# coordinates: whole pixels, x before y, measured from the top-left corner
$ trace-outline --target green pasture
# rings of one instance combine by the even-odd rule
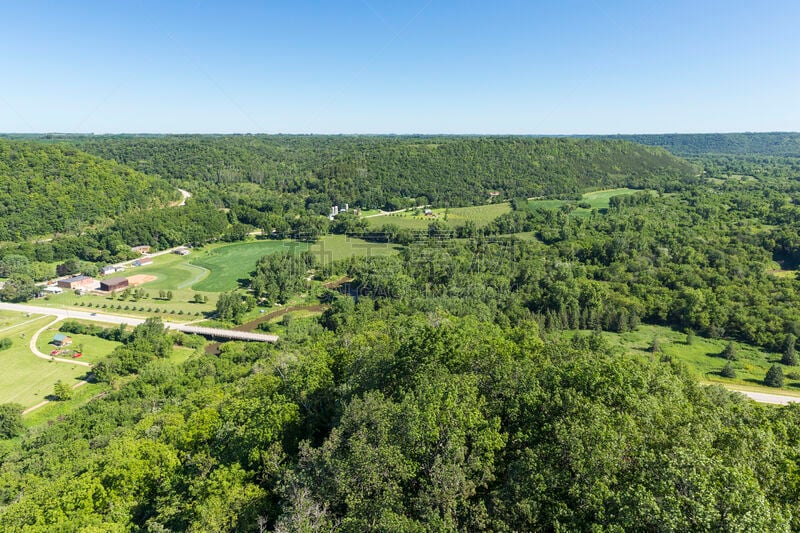
[[[483,227],[499,216],[511,211],[510,204],[506,202],[467,207],[449,208],[436,208],[432,210],[435,217],[425,216],[423,209],[412,209],[399,213],[368,218],[366,219],[371,228],[379,228],[388,224],[393,224],[402,229],[425,230],[432,221],[440,221],[452,227],[464,225],[468,221],[472,221],[478,227]]]
[[[308,244],[296,241],[255,240],[217,246],[210,246],[198,251],[193,251],[194,256],[191,260],[192,264],[207,269],[211,273],[201,281],[193,286],[194,290],[212,292],[222,292],[234,289],[239,286],[239,280],[246,279],[255,268],[257,262],[262,256],[282,251],[294,252],[308,250]]]
[[[326,235],[310,247],[309,250],[317,259],[322,264],[326,264],[333,261],[355,256],[362,257],[392,255],[398,253],[398,246],[393,244],[368,242],[362,239],[357,238],[344,235]]]
[[[654,338],[658,338],[663,354],[685,364],[699,380],[727,385],[748,387],[763,392],[800,392],[800,367],[783,367],[785,382],[783,389],[779,389],[763,386],[763,380],[771,364],[780,363],[780,354],[766,352],[745,344],[734,342],[738,359],[731,362],[736,372],[736,378],[723,378],[719,373],[728,361],[718,355],[725,349],[729,341],[721,339],[712,339],[696,336],[692,344],[687,344],[685,334],[666,327],[641,325],[636,331],[618,334],[609,332],[603,334],[611,344],[628,352],[651,357],[650,347]],[[796,372],[796,378],[790,378],[786,375]]]
[[[595,209],[607,209],[610,204],[610,197],[631,194],[638,191],[634,189],[622,188],[611,189],[589,192],[582,195],[581,202],[585,202],[589,204],[590,208],[586,208],[576,207],[571,214],[575,216],[587,216]],[[555,199],[543,199],[539,200],[529,200],[528,205],[529,209],[557,209],[566,204],[578,204],[574,201],[567,201]]]
[[[30,338],[40,329],[54,320],[49,316],[29,317],[20,312],[16,318],[4,312],[1,320],[6,324],[0,336],[11,338],[13,343],[10,349],[0,351],[0,403],[16,402],[28,408],[46,399],[45,397],[52,393],[55,382],[61,380],[67,383],[76,383],[87,374],[88,368],[83,366],[48,361],[35,356],[29,349]],[[17,325],[9,324],[8,320],[15,320]]]

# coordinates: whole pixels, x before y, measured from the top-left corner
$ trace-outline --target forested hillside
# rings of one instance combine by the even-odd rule
[[[694,156],[710,154],[743,155],[752,156],[759,155],[800,157],[800,133],[788,132],[769,132],[767,133],[722,133],[700,134],[671,134],[627,135],[609,136],[604,138],[611,139],[624,140],[645,145],[662,147],[674,154],[682,156]]]
[[[178,196],[174,188],[165,181],[142,173],[125,166],[93,156],[67,145],[56,145],[28,142],[0,140],[0,240],[15,241],[56,232],[75,231],[104,217],[114,217],[134,210],[165,205]]]
[[[165,339],[156,322],[139,327],[116,357],[139,370],[138,379],[24,439],[21,446],[0,454],[0,528],[6,531],[637,531],[789,531],[798,529],[798,409],[771,410],[716,388],[700,388],[675,365],[614,354],[593,338],[565,342],[541,341],[535,322],[521,320],[504,327],[439,311],[415,312],[365,298],[355,307],[350,299],[337,301],[322,323],[296,332],[279,347],[227,344],[219,356],[197,355],[179,368],[166,361]]]
[[[506,198],[572,193],[592,188],[624,186],[661,188],[678,186],[694,177],[698,171],[692,166],[660,149],[623,142],[558,138],[327,136],[176,136],[150,137],[119,136],[115,137],[90,137],[68,141],[96,155],[126,164],[146,173],[157,174],[200,192],[209,184],[252,182],[274,191],[303,194],[310,209],[326,215],[330,205],[348,203],[352,206],[397,208],[420,203],[463,205],[486,203],[491,191],[498,191]]]

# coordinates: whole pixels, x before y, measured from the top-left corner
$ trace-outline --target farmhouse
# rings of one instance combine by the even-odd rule
[[[189,255],[190,254],[190,250],[188,248],[184,247],[179,247],[173,252],[176,254],[183,256]]]
[[[88,276],[81,275],[57,281],[58,287],[64,289],[93,290],[97,285],[97,281],[93,278]]]
[[[133,262],[133,266],[137,267],[149,265],[153,262],[152,258],[148,257],[143,257],[139,259],[138,259]]]
[[[63,347],[68,346],[72,344],[72,338],[62,333],[56,333],[50,343],[56,346]]]
[[[131,251],[141,254],[145,254],[150,252],[151,248],[149,245],[139,245],[141,246],[136,246],[131,248]]]
[[[122,289],[128,287],[129,283],[127,279],[122,277],[114,277],[100,282],[100,289],[103,291],[111,292]]]

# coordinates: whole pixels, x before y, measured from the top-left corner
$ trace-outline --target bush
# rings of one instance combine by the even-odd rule
[[[738,359],[737,349],[732,341],[727,344],[725,348],[720,355],[724,358],[730,361],[734,361]]]
[[[766,386],[779,388],[783,386],[784,382],[784,377],[783,372],[781,367],[777,365],[773,365],[768,371],[765,377],[764,382]]]
[[[720,374],[722,377],[731,378],[736,378],[736,373],[734,368],[730,361],[721,369]]]
[[[0,351],[8,349],[12,346],[12,340],[9,338],[3,338],[1,339],[0,340]]]

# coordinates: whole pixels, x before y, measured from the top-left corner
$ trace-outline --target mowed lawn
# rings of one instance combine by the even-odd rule
[[[0,352],[0,403],[16,402],[27,408],[44,400],[46,396],[52,394],[55,382],[61,380],[70,384],[77,383],[87,372],[88,368],[84,366],[52,362],[36,357],[29,349],[30,338],[41,328],[52,322],[53,316],[28,317],[21,313],[14,316],[4,312],[2,319],[4,324],[1,328],[0,337],[9,337],[13,343],[11,348]],[[18,325],[9,324],[11,320]]]
[[[260,241],[249,241],[212,247],[197,251],[193,251],[194,256],[191,260],[192,264],[206,269],[210,272],[208,276],[192,286],[193,290],[211,292],[222,292],[238,288],[240,280],[249,278],[250,274],[255,268],[257,262],[262,256],[282,251],[297,253],[308,249],[308,244],[296,241],[286,241],[264,240]]]
[[[439,221],[451,227],[464,225],[468,221],[472,221],[478,227],[484,227],[500,215],[510,212],[511,208],[508,202],[467,207],[448,208],[436,208],[432,210],[435,217],[425,216],[421,210],[411,210],[395,214],[366,218],[371,228],[379,228],[387,224],[393,224],[403,229],[425,230],[433,220]]]
[[[148,266],[128,269],[123,275],[130,276],[138,274],[156,276],[156,280],[147,283],[145,288],[149,290],[173,290],[190,288],[210,274],[209,270],[191,263],[192,256],[182,256],[175,254],[166,254],[154,258],[153,264]],[[120,276],[116,274],[112,276]]]

